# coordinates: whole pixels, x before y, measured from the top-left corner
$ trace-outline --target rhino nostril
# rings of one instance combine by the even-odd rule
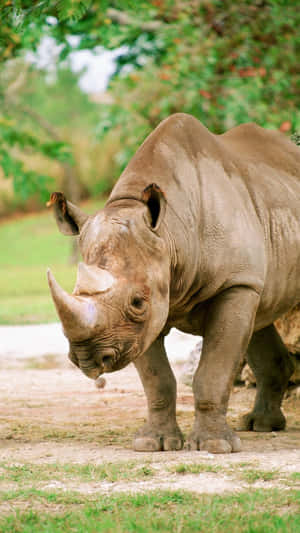
[[[113,370],[114,358],[112,355],[104,355],[102,358],[102,364],[104,371],[108,372]]]

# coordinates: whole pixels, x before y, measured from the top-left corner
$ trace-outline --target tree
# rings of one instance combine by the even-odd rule
[[[111,131],[121,132],[123,147],[116,157],[121,170],[138,145],[160,120],[177,110],[192,113],[217,134],[238,123],[254,120],[263,126],[281,129],[289,134],[300,129],[299,60],[298,62],[300,12],[294,0],[243,0],[236,2],[225,0],[155,0],[139,3],[139,10],[132,0],[115,1],[75,0],[45,1],[9,0],[2,4],[0,38],[0,54],[3,64],[31,49],[35,51],[43,36],[48,35],[54,38],[60,47],[59,62],[63,62],[74,49],[69,36],[77,36],[76,49],[95,49],[98,45],[112,49],[122,46],[127,47],[119,59],[115,75],[109,87],[112,103],[101,106],[98,130],[99,139],[103,140]],[[61,145],[45,146],[34,139],[28,137],[11,123],[4,120],[4,132],[0,133],[7,144],[30,143],[35,150],[49,150],[54,157],[66,157],[66,149]],[[10,159],[8,164],[2,153],[2,166],[12,173],[13,165]],[[36,183],[44,181],[40,177]]]

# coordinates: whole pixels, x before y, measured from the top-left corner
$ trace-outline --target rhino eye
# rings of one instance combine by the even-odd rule
[[[131,296],[129,307],[128,305],[127,313],[130,319],[134,321],[135,322],[143,322],[146,318],[147,307],[145,298],[142,297],[142,296],[136,295],[132,297]]]

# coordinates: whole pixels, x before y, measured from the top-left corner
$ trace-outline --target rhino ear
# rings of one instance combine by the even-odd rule
[[[46,203],[47,207],[54,206],[54,213],[57,224],[60,231],[65,235],[75,235],[79,234],[81,228],[87,219],[88,215],[84,213],[77,207],[70,202],[66,200],[65,195],[60,192],[55,192],[51,194],[50,200]]]
[[[166,208],[166,199],[164,194],[160,187],[156,184],[152,183],[145,188],[142,193],[142,199],[144,203],[148,206],[150,217],[150,225],[153,230],[158,230],[159,227],[164,217],[165,212]]]

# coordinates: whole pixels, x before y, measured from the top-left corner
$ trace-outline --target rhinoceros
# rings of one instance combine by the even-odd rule
[[[53,193],[51,199],[59,229],[66,235],[78,235],[83,261],[79,264],[76,285],[71,295],[63,290],[49,271],[48,278],[52,296],[70,346],[69,357],[86,375],[94,379],[103,373],[117,371],[133,361],[142,382],[148,402],[148,420],[135,437],[133,446],[136,451],[180,450],[183,446],[183,437],[176,421],[176,382],[164,349],[164,337],[173,326],[185,332],[204,336],[202,356],[194,377],[195,421],[186,446],[192,450],[206,450],[213,453],[238,452],[242,441],[226,423],[226,413],[233,380],[241,359],[246,353],[257,380],[257,394],[253,410],[243,417],[242,429],[258,431],[282,430],[285,426],[285,418],[281,410],[281,401],[293,369],[286,349],[273,324],[274,320],[300,301],[300,149],[279,132],[266,130],[254,124],[242,124],[221,135],[210,133],[195,117],[179,113],[166,119],[146,138],[116,183],[103,210],[90,217],[64,198],[63,193]]]

